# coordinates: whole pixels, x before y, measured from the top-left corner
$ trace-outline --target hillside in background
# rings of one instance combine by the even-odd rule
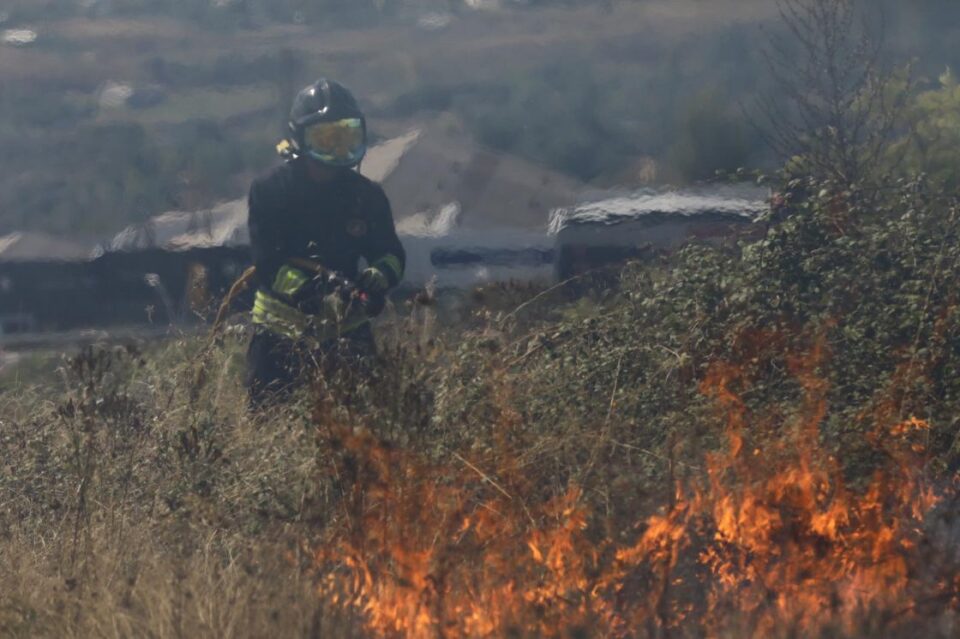
[[[291,95],[321,73],[341,79],[358,93],[371,117],[374,134],[391,136],[401,124],[434,118],[436,111],[450,111],[463,120],[478,143],[501,153],[514,154],[597,185],[692,181],[710,177],[717,169],[767,165],[771,157],[742,109],[770,87],[758,52],[769,37],[779,38],[774,5],[768,2],[565,2],[507,3],[495,10],[475,11],[457,3],[235,2],[32,2],[14,2],[0,17],[3,33],[32,30],[37,40],[22,45],[14,38],[0,47],[0,231],[25,229],[105,235],[164,210],[200,208],[244,193],[252,175],[270,165]],[[928,2],[889,6],[886,33],[892,60],[919,58],[931,79],[956,60],[951,3]]]

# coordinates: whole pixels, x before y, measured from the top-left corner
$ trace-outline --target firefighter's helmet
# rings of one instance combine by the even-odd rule
[[[289,143],[293,154],[307,157],[324,164],[339,167],[356,167],[366,154],[366,121],[353,95],[343,85],[323,77],[299,92],[294,100],[289,117],[290,138]]]

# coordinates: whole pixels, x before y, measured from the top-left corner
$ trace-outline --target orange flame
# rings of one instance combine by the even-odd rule
[[[918,613],[923,601],[960,610],[960,579],[954,566],[935,579],[917,570],[925,538],[924,519],[941,499],[921,474],[923,449],[916,436],[929,430],[929,423],[914,417],[876,425],[872,438],[882,440],[890,460],[862,491],[846,487],[841,467],[820,442],[819,427],[827,414],[826,384],[815,374],[827,351],[818,343],[808,357],[791,360],[789,368],[803,390],[803,401],[794,419],[751,414],[741,395],[749,380],[737,367],[719,363],[707,373],[700,390],[714,401],[727,426],[728,450],[708,456],[703,480],[678,483],[672,499],[659,513],[620,531],[636,539],[624,545],[620,535],[601,535],[580,488],[573,485],[557,497],[541,497],[506,450],[459,464],[428,462],[423,455],[391,447],[363,431],[332,429],[331,441],[342,451],[341,478],[349,487],[342,515],[315,552],[320,594],[330,602],[355,610],[368,632],[377,637],[430,637],[571,636],[579,629],[595,636],[632,637],[690,624],[705,629],[707,636],[766,636],[787,630],[805,635],[835,627],[851,633],[879,613],[887,623],[902,623]]]

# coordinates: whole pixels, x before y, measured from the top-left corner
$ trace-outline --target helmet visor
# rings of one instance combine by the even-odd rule
[[[305,150],[311,157],[323,163],[338,166],[354,166],[361,161],[366,151],[365,129],[362,118],[348,118],[335,121],[315,123],[305,126],[303,136]]]

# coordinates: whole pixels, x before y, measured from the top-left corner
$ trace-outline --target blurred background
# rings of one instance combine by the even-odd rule
[[[0,234],[43,232],[88,246],[167,210],[195,210],[244,196],[251,177],[274,164],[290,98],[302,85],[323,74],[342,81],[362,99],[376,140],[396,140],[417,131],[430,150],[418,164],[417,178],[387,188],[401,221],[445,199],[429,193],[459,188],[442,176],[462,171],[491,172],[494,161],[529,186],[485,203],[483,216],[513,210],[522,196],[536,224],[546,223],[539,191],[567,195],[584,189],[689,183],[712,177],[716,170],[775,165],[749,115],[756,97],[772,89],[761,51],[772,41],[785,39],[773,0],[144,0],[5,0],[0,10]],[[948,66],[960,63],[960,4],[950,0],[877,2],[876,26],[882,30],[891,64],[914,60],[922,82],[933,85]],[[51,250],[69,254],[70,247],[36,241]],[[390,168],[374,168],[384,178]]]

